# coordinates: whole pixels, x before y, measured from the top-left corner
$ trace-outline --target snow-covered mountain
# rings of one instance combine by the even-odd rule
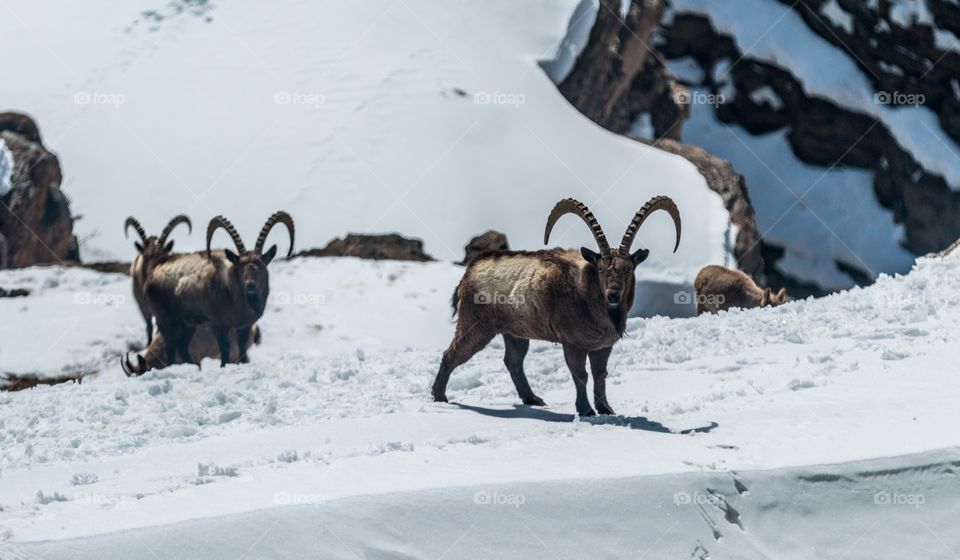
[[[32,114],[44,129],[45,143],[59,153],[74,213],[83,216],[77,226],[84,260],[131,258],[131,243],[122,236],[123,218],[132,213],[152,232],[176,213],[187,212],[198,224],[221,212],[233,220],[243,235],[253,236],[268,215],[278,207],[291,211],[296,220],[300,247],[319,246],[346,232],[397,232],[424,239],[427,251],[442,260],[458,260],[469,237],[491,228],[506,232],[514,248],[541,249],[544,220],[555,201],[573,195],[589,205],[612,238],[619,238],[633,214],[650,197],[663,193],[676,199],[686,224],[679,251],[672,255],[672,227],[667,216],[652,217],[637,241],[654,255],[639,273],[646,279],[690,284],[700,266],[726,261],[725,236],[730,221],[718,197],[705,187],[704,178],[687,161],[603,131],[571,109],[537,62],[555,58],[577,1],[483,2],[380,1],[357,3],[316,1],[181,3],[181,13],[157,0],[137,0],[122,4],[98,0],[81,4],[44,1],[6,8],[11,15],[0,20],[0,40],[8,49],[29,49],[30,56],[10,59],[7,72],[19,77],[8,85],[4,103]],[[588,230],[572,221],[559,226],[552,244],[593,244]],[[180,250],[202,247],[202,236],[176,241]]]

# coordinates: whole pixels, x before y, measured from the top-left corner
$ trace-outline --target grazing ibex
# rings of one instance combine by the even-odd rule
[[[146,325],[147,340],[146,344],[150,345],[153,335],[153,317],[148,308],[145,292],[145,284],[152,268],[158,263],[161,258],[171,253],[174,241],[167,242],[167,238],[177,225],[183,223],[187,225],[188,231],[192,234],[192,224],[186,215],[176,215],[164,228],[160,236],[148,236],[139,222],[131,216],[126,219],[124,227],[125,238],[129,235],[129,228],[133,227],[139,236],[141,241],[135,241],[134,245],[138,252],[132,263],[129,271],[132,281],[135,299]]]
[[[121,361],[121,366],[126,376],[139,376],[153,369],[161,369],[170,365],[166,360],[166,346],[163,336],[158,333],[144,352],[136,355],[136,364],[132,363],[128,354]],[[189,348],[190,355],[200,360],[204,358],[220,359],[220,353],[218,344],[209,325],[205,324],[198,327],[190,343]],[[237,341],[236,330],[231,330],[229,335],[231,347],[230,352],[230,361],[237,361],[240,355]],[[254,324],[251,328],[247,351],[255,344],[260,344],[262,335],[258,325]]]
[[[628,314],[634,302],[635,268],[648,257],[648,249],[639,249],[631,254],[630,249],[637,231],[652,212],[663,209],[672,217],[676,231],[675,253],[680,243],[681,223],[678,209],[670,198],[659,196],[651,199],[634,215],[617,250],[612,251],[598,222],[585,205],[573,199],[561,200],[548,216],[544,237],[546,245],[554,224],[566,213],[576,214],[588,225],[599,247],[599,254],[585,247],[579,251],[554,249],[531,252],[506,251],[481,254],[470,263],[454,293],[452,304],[458,317],[454,339],[444,353],[432,390],[434,400],[445,402],[447,384],[452,371],[482,349],[498,334],[502,334],[505,346],[504,361],[523,404],[543,406],[545,402],[532,391],[523,369],[523,362],[531,339],[562,343],[566,363],[576,384],[576,409],[580,416],[595,415],[586,393],[587,375],[586,362],[589,357],[594,383],[594,402],[600,414],[614,414],[605,393],[608,360],[613,346],[624,335]]]
[[[234,226],[223,216],[214,217],[208,225],[206,252],[165,256],[154,268],[146,284],[146,292],[150,311],[156,317],[157,325],[165,340],[167,363],[174,363],[177,352],[184,361],[199,365],[199,360],[190,356],[189,344],[196,327],[209,322],[219,346],[222,368],[230,359],[229,329],[236,329],[238,344],[241,350],[237,363],[248,362],[246,353],[251,325],[262,316],[269,293],[269,284],[267,266],[278,252],[276,244],[264,253],[263,248],[271,229],[278,223],[284,224],[288,230],[290,241],[288,257],[292,254],[294,246],[294,223],[288,213],[280,211],[271,215],[261,230],[253,251],[247,251]],[[218,228],[224,228],[234,241],[238,254],[229,250],[211,251],[210,246],[214,234]]]
[[[697,315],[707,312],[714,313],[732,308],[750,308],[772,306],[782,305],[787,300],[786,290],[782,288],[776,293],[769,288],[762,289],[744,272],[710,264],[699,271],[694,284],[697,300]]]

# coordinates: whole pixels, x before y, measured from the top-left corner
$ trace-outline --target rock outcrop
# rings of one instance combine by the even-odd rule
[[[294,257],[328,257],[332,256],[339,257],[347,256],[375,260],[431,261],[435,260],[424,252],[422,240],[407,238],[397,234],[375,235],[350,233],[343,239],[335,239],[328,243],[326,247],[318,249],[311,249],[297,253]]]
[[[500,232],[494,230],[490,230],[482,234],[474,237],[465,245],[465,255],[463,260],[457,264],[467,265],[477,256],[485,252],[494,251],[502,251],[509,250],[509,243],[506,235]]]
[[[16,268],[38,264],[61,263],[79,260],[77,242],[73,232],[73,220],[69,208],[69,201],[60,189],[62,178],[60,165],[57,157],[42,145],[38,128],[31,118],[22,113],[0,113],[0,178],[0,260],[0,267]]]

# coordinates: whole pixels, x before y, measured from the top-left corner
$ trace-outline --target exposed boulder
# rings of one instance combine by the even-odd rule
[[[502,251],[509,250],[509,246],[507,236],[500,232],[493,230],[490,230],[480,235],[473,237],[465,246],[465,255],[463,260],[457,264],[468,265],[477,255],[491,251]]]
[[[61,263],[78,258],[77,244],[73,232],[73,219],[70,213],[68,199],[60,189],[62,176],[58,158],[41,144],[38,128],[29,116],[15,113],[0,113],[0,236],[4,241],[0,257],[6,256],[0,265],[13,268],[50,263]]]
[[[354,234],[350,233],[343,239],[335,239],[329,242],[326,247],[298,252],[294,257],[340,257],[347,256],[365,259],[378,260],[430,261],[435,260],[424,252],[422,240],[403,237],[398,234],[373,235],[367,234]]]

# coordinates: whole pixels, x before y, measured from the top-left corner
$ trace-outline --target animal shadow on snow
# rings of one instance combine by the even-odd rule
[[[549,422],[570,423],[575,420],[575,415],[555,412],[537,407],[522,405],[513,405],[513,409],[499,409],[468,405],[460,403],[451,403],[460,408],[488,416],[507,419],[516,418],[525,418]],[[679,434],[700,433],[708,433],[719,426],[716,422],[711,422],[705,426],[675,431],[658,422],[650,420],[645,417],[607,416],[597,416],[581,418],[581,421],[596,425],[605,425],[620,426],[658,433],[675,433]]]

